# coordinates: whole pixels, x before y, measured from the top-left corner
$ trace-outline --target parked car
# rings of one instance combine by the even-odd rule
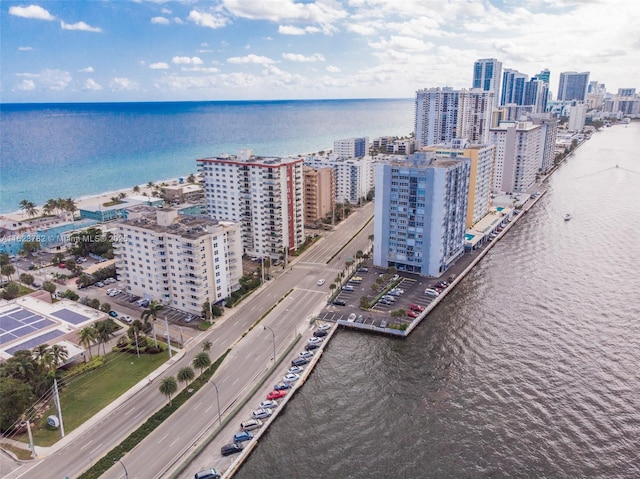
[[[302,358],[306,359],[310,358],[314,356],[314,353],[311,351],[304,351],[299,353],[299,357]]]
[[[424,311],[424,307],[421,306],[416,304],[411,304],[409,307],[409,309],[413,311],[420,312]]]
[[[244,431],[249,431],[260,428],[262,425],[262,421],[261,421],[257,419],[251,419],[242,423],[241,424],[241,429]]]
[[[355,313],[352,313],[348,316],[347,321],[350,322],[354,322],[356,318],[357,317]]]
[[[325,284],[325,280],[324,279],[320,279],[317,281],[317,285],[320,286],[324,285]]]
[[[317,337],[314,336],[308,340],[308,344],[319,344],[323,342],[323,338]]]
[[[346,302],[344,300],[338,299],[336,300],[334,300],[333,303],[335,305],[342,306],[346,306]]]
[[[195,475],[195,479],[220,479],[221,475],[218,471],[212,468],[208,468],[208,469],[198,472]]]
[[[286,395],[286,391],[284,390],[280,390],[274,389],[274,391],[272,391],[267,395],[267,399],[270,400],[274,400],[279,399],[285,396]],[[291,384],[287,382],[286,385],[288,385],[287,389],[291,387]],[[283,386],[285,385],[284,383]]]
[[[388,324],[388,321],[386,320],[382,320],[380,324],[380,327],[383,328],[387,328]]]
[[[129,303],[133,303],[139,300],[141,298],[138,296],[131,296],[128,300]]]
[[[294,382],[301,378],[300,377],[298,374],[287,373],[283,378],[283,381],[290,382]]]
[[[119,319],[124,322],[128,323],[128,324],[132,323],[132,320],[130,316],[128,315],[121,315]]]
[[[357,269],[357,272],[366,273],[368,273],[369,269],[366,267],[361,267]]]
[[[286,382],[274,385],[274,391],[283,391],[292,387],[292,383],[284,381]],[[267,399],[278,399],[275,397],[269,397],[269,395],[268,394]],[[270,395],[273,393],[269,393]]]
[[[241,431],[243,432],[236,433],[233,438],[234,443],[235,442],[242,442],[252,440],[253,436],[250,432],[246,431]]]
[[[320,346],[319,344],[315,343],[310,343],[305,346],[305,350],[307,351],[311,351],[319,348]]]
[[[228,456],[242,451],[243,447],[241,444],[237,443],[230,443],[232,444],[227,444],[221,447],[221,454],[224,456]]]
[[[364,321],[363,315],[358,315],[358,316],[355,321],[357,323],[363,323]]]
[[[315,330],[313,334],[314,337],[324,337],[328,334],[326,330]]]
[[[271,416],[272,415],[272,411],[268,409],[258,409],[254,411],[253,410],[252,416],[256,419],[265,419]]]
[[[382,298],[378,301],[380,304],[387,305],[392,305],[393,303],[393,302],[387,299]]]
[[[277,407],[278,405],[277,401],[273,400],[268,400],[260,402],[259,407],[262,409],[272,409]]]
[[[305,357],[300,357],[296,358],[291,361],[292,367],[299,367],[305,365],[309,363],[309,359],[308,359]]]
[[[106,285],[102,282],[100,281],[96,283],[95,284],[95,285],[101,288],[105,286]]]
[[[395,302],[396,298],[391,295],[385,295],[380,299],[385,299],[392,302]]]
[[[349,285],[346,285],[342,287],[342,290],[346,292],[351,292],[355,291],[355,288],[353,286]]]
[[[417,318],[419,315],[420,314],[412,310],[408,310],[410,311],[407,311],[407,316],[411,317],[412,318]]]
[[[319,326],[318,330],[325,331],[327,331],[331,329],[331,325],[327,324],[323,324]]]
[[[113,311],[109,311],[108,315],[115,318],[118,317],[118,313],[117,312],[112,310]]]
[[[295,366],[291,366],[287,371],[288,373],[293,374],[297,374],[302,373],[304,369],[302,366],[294,365]]]
[[[431,296],[439,296],[440,293],[434,289],[432,288],[429,288],[425,289],[424,293]]]

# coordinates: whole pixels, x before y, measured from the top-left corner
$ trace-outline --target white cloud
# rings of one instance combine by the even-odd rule
[[[371,25],[353,23],[355,24],[349,24],[346,28],[350,31],[364,36],[368,36],[376,34],[379,31]]]
[[[169,69],[169,64],[168,64],[165,62],[157,62],[149,65],[149,68],[158,70],[163,69]]]
[[[172,12],[171,10],[165,7],[164,6],[161,10],[161,13],[166,15],[170,15]]]
[[[325,61],[325,57],[320,53],[316,53],[310,56],[306,56],[301,54],[287,53],[283,53],[282,56],[287,60],[297,62],[310,62]]]
[[[124,77],[114,77],[110,83],[111,89],[115,91],[129,91],[136,90],[139,88],[138,84],[134,81]]]
[[[96,82],[92,79],[87,79],[84,84],[82,88],[85,90],[97,91],[102,90],[102,86]]]
[[[382,39],[378,42],[374,42],[368,43],[372,48],[386,50],[398,50],[420,52],[428,51],[434,45],[430,43],[426,43],[422,40],[410,37],[402,36],[392,36],[388,39]]]
[[[18,46],[18,51],[32,51],[33,49],[33,47],[27,46],[20,46],[19,48]]]
[[[34,81],[33,80],[23,79],[16,87],[17,90],[22,91],[30,91],[35,90],[36,86]]]
[[[78,72],[85,73],[93,73],[94,71],[93,67],[92,66],[88,66],[88,67],[78,70]]]
[[[331,65],[326,67],[326,70],[333,73],[336,73],[341,71],[338,67]]]
[[[31,5],[27,7],[13,6],[9,7],[9,14],[20,17],[24,18],[44,20],[51,21],[57,19],[52,15],[45,9],[39,6],[35,5]]]
[[[227,59],[227,63],[238,64],[246,64],[250,63],[257,64],[271,64],[275,62],[268,57],[260,56],[254,54],[250,54],[243,57],[231,57]]]
[[[348,16],[348,12],[341,7],[338,2],[330,1],[313,1],[304,3],[290,0],[253,1],[239,0],[223,0],[222,5],[235,16],[256,20],[267,20],[277,23],[284,21],[292,22],[315,23],[323,25],[335,22]]]
[[[177,17],[175,17],[174,20],[175,23],[180,25],[184,25],[185,23],[181,18]]]
[[[199,65],[203,64],[203,62],[199,57],[175,56],[171,59],[174,64],[186,64]]]
[[[224,27],[228,22],[227,18],[218,13],[212,13],[200,12],[196,10],[192,10],[187,18],[190,21],[197,25],[209,28],[216,29]]]
[[[181,67],[181,71],[188,72],[194,72],[211,73],[215,73],[219,72],[219,69],[215,67],[207,67],[195,66],[193,67]]]
[[[57,91],[65,90],[72,80],[71,74],[69,72],[55,69],[45,69],[38,73],[18,73],[17,76],[29,79],[34,81],[36,86],[40,86],[46,89]]]
[[[169,19],[168,19],[164,17],[159,16],[151,18],[151,23],[153,24],[157,24],[166,25],[170,23]]]
[[[317,33],[321,31],[320,29],[316,27],[308,26],[304,28],[301,28],[293,26],[286,26],[280,25],[278,28],[278,33],[285,35],[304,35],[308,33]]]
[[[67,23],[63,21],[60,22],[62,30],[83,31],[100,33],[104,30],[98,27],[93,27],[82,21],[72,24]]]

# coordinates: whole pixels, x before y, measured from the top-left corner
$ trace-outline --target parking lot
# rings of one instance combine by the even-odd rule
[[[399,324],[405,323],[410,325],[422,308],[426,308],[437,296],[438,290],[435,295],[425,294],[425,289],[431,289],[439,280],[400,273],[392,276],[388,271],[376,268],[366,264],[351,276],[351,281],[347,281],[334,298],[331,304],[319,315],[319,319],[332,322],[340,320],[382,327],[392,323]],[[377,297],[379,299],[370,309],[365,311],[360,308],[361,297],[366,297],[370,301]],[[392,313],[398,314],[399,310],[404,310],[402,314],[392,316]],[[374,290],[373,285],[378,285]]]

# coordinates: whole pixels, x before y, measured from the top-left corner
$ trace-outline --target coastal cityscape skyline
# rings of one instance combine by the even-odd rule
[[[530,73],[550,69],[550,91],[557,96],[560,71],[587,71],[611,91],[636,85],[637,79],[629,65],[640,63],[640,36],[634,28],[640,17],[633,1],[615,2],[607,0],[588,2],[549,0],[534,2],[463,1],[441,2],[397,2],[380,0],[295,2],[291,0],[260,2],[225,0],[215,2],[1,2],[2,67],[0,96],[2,103],[288,99],[333,98],[410,98],[417,89],[432,86],[470,87],[471,65],[477,58],[498,57],[506,67]],[[602,27],[615,24],[615,29]]]

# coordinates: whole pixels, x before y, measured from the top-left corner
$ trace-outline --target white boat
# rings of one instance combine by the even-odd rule
[[[571,220],[572,217],[571,214],[567,213],[564,217],[564,220],[567,221]]]

